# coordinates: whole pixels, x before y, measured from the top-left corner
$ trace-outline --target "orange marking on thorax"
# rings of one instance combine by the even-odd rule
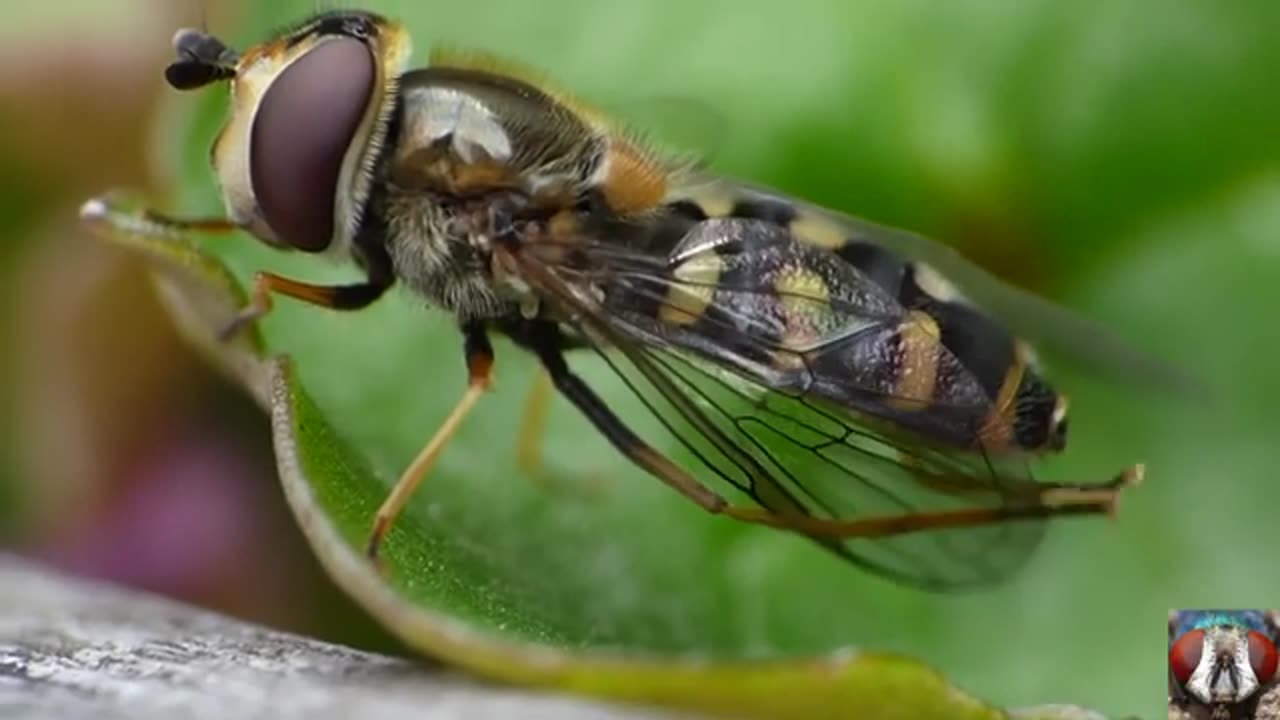
[[[632,144],[615,140],[610,146],[608,152],[608,173],[602,188],[603,194],[610,207],[619,213],[626,214],[642,212],[658,206],[666,196],[668,185],[667,170],[652,157]]]
[[[485,159],[471,163],[463,163],[454,155],[436,148],[421,148],[395,157],[390,173],[394,182],[403,187],[426,189],[461,196],[475,195],[490,191],[516,188],[519,181],[509,166],[493,160]]]
[[[508,166],[492,161],[483,161],[471,164],[455,163],[450,167],[451,172],[447,177],[450,193],[464,195],[514,187],[514,178]]]

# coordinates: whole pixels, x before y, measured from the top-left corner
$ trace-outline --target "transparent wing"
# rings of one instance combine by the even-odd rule
[[[862,425],[810,398],[787,396],[737,378],[685,352],[619,344],[620,353],[600,353],[687,451],[694,475],[707,482],[717,478],[732,485],[765,508],[783,517],[797,516],[843,520],[890,517],[976,507],[995,507],[1034,501],[1033,483],[1022,462],[1006,460],[999,469],[979,453],[965,458],[959,452],[934,449]],[[856,564],[897,581],[932,589],[954,589],[997,582],[1019,567],[1034,549],[1044,529],[1041,521],[1021,521],[959,529],[943,529],[881,537],[838,540],[814,536],[815,540]],[[627,332],[620,322],[614,329]]]
[[[641,138],[646,146],[654,147],[674,162],[688,166],[704,166],[714,161],[723,148],[732,126],[727,117],[698,97],[676,94],[655,94],[638,98],[602,103],[604,110],[616,119],[625,133]]]
[[[868,242],[893,250],[909,261],[926,263],[947,279],[972,303],[1001,320],[1016,334],[1057,357],[1103,375],[1155,389],[1204,398],[1207,392],[1201,379],[1181,368],[1145,353],[1109,329],[1051,301],[1007,283],[973,263],[951,247],[921,235],[799,201],[773,191],[737,181],[701,174],[688,176],[674,195],[701,199],[712,206],[745,200],[752,202],[777,202],[795,206],[807,221],[807,232],[797,232],[799,239],[829,246],[841,241]]]
[[[831,278],[823,297],[800,292],[780,293],[777,284],[751,285],[751,272],[727,287],[722,282],[697,324],[663,321],[664,310],[689,311],[681,297],[706,297],[707,285],[673,276],[666,260],[607,244],[575,244],[572,264],[563,260],[570,255],[530,247],[521,254],[522,275],[542,295],[556,304],[686,451],[691,472],[702,481],[727,483],[779,516],[841,520],[890,517],[958,509],[1027,506],[1040,503],[1040,490],[1023,461],[1015,457],[993,459],[982,452],[937,446],[900,429],[892,417],[874,412],[895,398],[872,378],[831,377],[825,359],[849,354],[849,346],[904,318],[906,311],[865,280]],[[1041,522],[1021,520],[962,529],[948,528],[888,536],[843,540],[813,539],[850,561],[901,582],[935,589],[963,587],[997,581],[1023,563],[1043,531]],[[777,308],[806,306],[822,327],[799,348],[779,335]],[[930,408],[927,414],[941,422],[962,422],[987,406],[975,398],[974,403]],[[747,262],[779,261],[765,256],[796,245],[764,242],[738,259]]]
[[[860,415],[910,427],[941,442],[969,446],[992,409],[992,400],[968,368],[939,341],[931,317],[912,311],[855,266],[820,248],[794,241],[792,232],[767,221],[716,217],[685,228],[680,241],[662,256],[607,242],[581,242],[574,246],[574,265],[549,260],[566,283],[579,288],[597,288],[591,301],[626,334],[655,347],[686,350],[775,391],[803,392]],[[929,378],[927,400],[903,394],[903,375],[911,373]]]

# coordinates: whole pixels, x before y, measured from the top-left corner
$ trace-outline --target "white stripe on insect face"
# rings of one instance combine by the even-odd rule
[[[1206,629],[1200,663],[1184,687],[1203,703],[1236,703],[1247,698],[1260,687],[1249,660],[1248,642],[1244,631],[1239,628],[1219,626]]]

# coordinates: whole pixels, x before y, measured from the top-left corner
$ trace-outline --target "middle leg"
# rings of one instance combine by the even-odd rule
[[[475,323],[464,327],[464,351],[468,374],[468,386],[460,400],[436,432],[401,475],[376,513],[366,547],[366,555],[376,563],[383,542],[392,525],[464,420],[492,384],[493,350],[482,323]]]

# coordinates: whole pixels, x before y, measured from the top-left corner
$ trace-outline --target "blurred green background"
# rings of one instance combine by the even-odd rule
[[[736,2],[436,2],[389,0],[363,5],[408,19],[420,54],[437,42],[498,51],[541,68],[579,95],[621,108],[646,97],[691,97],[725,119],[709,150],[718,169],[861,215],[947,240],[998,273],[1106,323],[1142,347],[1198,373],[1214,391],[1210,404],[1163,398],[1064,367],[1054,374],[1073,399],[1072,450],[1044,468],[1051,478],[1102,477],[1137,459],[1148,462],[1148,483],[1127,499],[1119,520],[1059,523],[1027,570],[1005,587],[940,598],[821,576],[801,589],[762,588],[768,600],[825,620],[834,611],[850,616],[810,630],[794,647],[859,643],[906,652],[937,665],[961,687],[1002,705],[1071,701],[1114,713],[1162,713],[1165,619],[1169,607],[1275,607],[1280,585],[1274,570],[1277,434],[1280,273],[1280,48],[1280,3],[1115,0],[966,2],[800,0],[751,6]],[[252,406],[184,349],[151,297],[140,267],[79,233],[73,211],[84,197],[113,185],[155,188],[147,150],[154,123],[178,104],[159,80],[173,28],[198,23],[195,5],[161,0],[119,0],[0,9],[0,259],[3,431],[13,442],[0,458],[0,543],[72,570],[144,586],[269,623],[381,648],[389,642],[327,586],[283,510],[270,461],[266,423]],[[209,2],[210,27],[244,39],[248,13],[234,2]],[[432,392],[452,394],[457,353],[450,348],[440,362],[450,373],[422,373]],[[508,403],[518,401],[522,385],[503,384]],[[204,154],[207,135],[187,153]]]

